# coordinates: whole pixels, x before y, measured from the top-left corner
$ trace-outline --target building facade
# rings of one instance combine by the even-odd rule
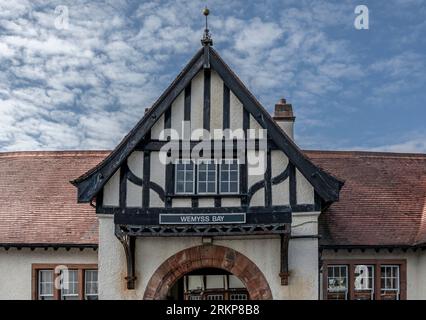
[[[301,151],[293,140],[294,117],[292,107],[282,98],[275,106],[275,112],[272,117],[248,90],[213,48],[211,39],[206,32],[201,48],[172,83],[113,152],[72,152],[8,153],[0,155],[1,213],[0,290],[0,299],[168,299],[183,300],[312,299],[426,299],[426,155],[353,152]],[[73,196],[75,190],[68,180],[77,188],[77,204]]]

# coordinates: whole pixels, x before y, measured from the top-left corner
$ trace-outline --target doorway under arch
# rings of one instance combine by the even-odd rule
[[[148,283],[144,295],[144,299],[149,300],[162,300],[167,299],[168,293],[178,280],[196,270],[210,268],[223,270],[237,277],[244,285],[247,290],[250,300],[272,300],[272,294],[268,282],[260,269],[249,258],[235,250],[227,247],[214,245],[200,245],[183,250],[175,254],[162,263],[154,273]]]
[[[249,300],[249,295],[245,286],[239,278],[225,270],[214,268],[205,268],[195,270],[178,279],[169,291],[167,298],[169,300]]]

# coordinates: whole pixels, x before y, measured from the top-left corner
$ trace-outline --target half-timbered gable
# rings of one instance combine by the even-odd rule
[[[294,274],[294,281],[301,281],[303,272],[315,278],[317,249],[317,218],[322,208],[337,200],[343,183],[312,163],[293,142],[292,128],[294,120],[291,106],[282,99],[276,104],[274,117],[259,103],[212,47],[209,37],[205,34],[203,45],[173,82],[111,154],[97,166],[73,182],[78,189],[78,202],[96,202],[97,213],[113,216],[115,235],[124,246],[127,262],[127,289],[135,289],[137,276],[136,265],[136,239],[144,236],[145,245],[154,237],[179,237],[183,239],[173,245],[184,244],[190,239],[217,237],[271,237],[267,250],[278,250],[279,263],[271,268],[279,268],[274,276],[279,275],[281,285],[288,285],[290,251],[304,251],[312,262]],[[306,249],[307,242],[296,245],[289,242],[292,236],[312,239]],[[281,296],[283,291],[275,287],[272,291]],[[254,244],[263,247],[266,243],[261,241]],[[296,259],[292,263],[296,265],[303,262]],[[143,276],[142,281],[148,280],[149,274]],[[264,298],[273,293],[264,291]],[[159,246],[158,251],[166,250]]]
[[[293,141],[275,121],[223,62],[216,51],[208,46],[198,52],[174,82],[154,105],[149,109],[138,124],[105,161],[83,176],[73,182],[79,189],[78,202],[87,202],[96,199],[99,212],[114,213],[116,208],[129,212],[147,212],[149,208],[164,208],[187,207],[191,208],[232,207],[274,207],[285,206],[294,211],[314,210],[315,195],[319,195],[317,200],[327,204],[337,200],[341,182],[314,165],[303,155]],[[200,190],[198,161],[207,160],[199,153],[192,159],[193,163],[191,180],[185,184],[193,183],[189,190],[176,190],[176,162],[194,156],[196,148],[202,149],[202,145],[207,146],[215,163],[210,169],[216,176],[210,180],[213,190]],[[221,161],[225,160],[225,155],[234,159],[241,156],[236,173],[239,182],[236,190],[222,190],[220,184]],[[181,153],[166,154],[166,148],[174,140]],[[209,52],[210,68],[204,67],[205,51]],[[252,168],[258,161],[265,165],[265,170]],[[223,142],[223,152],[216,150],[217,141]],[[167,164],[162,159],[169,157],[173,163]],[[263,141],[267,146],[263,149],[259,146]]]

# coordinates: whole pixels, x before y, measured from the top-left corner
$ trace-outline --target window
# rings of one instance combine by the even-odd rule
[[[358,300],[374,300],[374,265],[365,265],[359,264],[361,265],[355,265],[354,275],[354,288],[355,292],[353,297]]]
[[[328,266],[327,292],[327,299],[332,300],[347,300],[348,284],[348,275],[347,266],[343,265],[344,266],[337,265]]]
[[[323,263],[323,285],[324,299],[379,300],[389,300],[406,299],[406,260],[325,260]]]
[[[79,285],[78,280],[78,271],[76,270],[61,270],[61,300],[79,300],[78,285]]]
[[[212,159],[200,160],[195,164],[192,160],[182,159],[175,162],[175,194],[186,194],[190,195],[195,194],[235,194],[239,192],[240,179],[239,174],[239,162],[235,159],[227,159],[221,160],[218,165],[216,160]],[[218,171],[220,172],[218,176]]]
[[[248,300],[248,298],[247,294],[239,293],[233,293],[235,294],[230,294],[230,300]]]
[[[39,270],[38,273],[38,280],[39,278],[38,287],[38,299],[41,300],[52,300],[54,297],[54,293],[53,289],[54,285],[53,278],[53,270]]]
[[[239,193],[239,167],[238,160],[222,160],[220,167],[220,193]]]
[[[194,163],[190,160],[181,160],[175,164],[175,169],[176,173],[175,180],[176,181],[175,188],[175,192],[181,194],[187,194],[194,193]]]
[[[96,265],[80,265],[72,264],[68,265],[48,264],[33,264],[32,269],[33,299],[40,300],[81,300],[85,299],[90,300],[94,300],[98,298],[98,273]]]
[[[209,269],[208,267],[204,272],[200,269],[184,276],[170,290],[175,292],[173,297],[179,299],[179,292],[182,292],[183,300],[249,300],[250,298],[247,290],[243,282],[235,276],[221,270]]]
[[[216,175],[217,177],[216,169],[216,165],[214,160],[203,160],[198,163],[198,193],[202,194],[203,193],[216,193]]]
[[[96,270],[85,270],[85,299],[88,300],[97,300],[98,298],[98,271]]]
[[[381,298],[385,300],[398,300],[400,291],[400,269],[398,265],[381,265]]]

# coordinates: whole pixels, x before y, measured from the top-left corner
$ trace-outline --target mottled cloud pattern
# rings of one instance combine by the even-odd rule
[[[356,1],[266,1],[255,3],[244,1],[159,1],[151,2],[129,1],[0,1],[0,151],[29,150],[98,149],[113,148],[143,115],[144,109],[152,104],[199,47],[204,22],[200,10],[207,3],[211,10],[210,25],[215,47],[269,111],[280,97],[285,97],[293,104],[297,118],[296,138],[302,148],[329,149],[357,149],[404,152],[426,152],[426,109],[426,55],[425,24],[426,8],[423,1],[364,1],[370,12],[370,30],[355,30],[354,25]],[[67,27],[57,26],[62,7],[67,9]]]

